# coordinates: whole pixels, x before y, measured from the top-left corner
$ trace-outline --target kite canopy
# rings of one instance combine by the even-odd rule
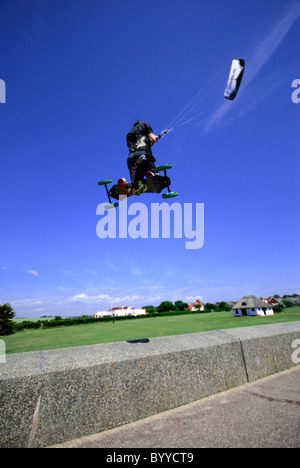
[[[159,137],[159,139],[171,131],[189,123],[200,116],[211,113],[212,110],[204,108],[201,113],[187,117],[210,95],[215,93],[215,92],[224,82],[224,70],[228,69],[228,63],[219,68],[217,73],[209,79],[205,81],[202,87],[186,106],[183,108],[169,124],[166,130],[163,131]],[[226,85],[226,88],[224,92],[224,97],[230,100],[234,100],[240,87],[245,67],[245,61],[242,59],[233,59],[231,63],[230,71]]]
[[[232,62],[230,71],[225,91],[224,92],[224,96],[225,98],[230,100],[234,100],[240,86],[244,71],[245,65],[245,61],[242,59],[233,59]]]

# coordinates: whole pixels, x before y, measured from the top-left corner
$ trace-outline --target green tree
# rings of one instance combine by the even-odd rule
[[[283,304],[279,304],[275,306],[273,306],[273,309],[274,313],[280,313],[284,310],[284,306]]]
[[[14,318],[15,314],[15,313],[10,304],[5,304],[1,306],[0,307],[0,335],[4,336],[5,335],[9,335],[14,333],[13,328],[12,319]]]
[[[206,303],[205,305],[205,309],[208,310],[214,310],[218,308],[216,304],[210,303]]]
[[[146,305],[148,306],[143,306],[142,309],[144,309],[148,312],[146,313],[155,313],[157,311],[156,307],[155,307],[151,305]]]
[[[282,300],[283,305],[287,308],[289,307],[293,307],[294,305],[294,300],[289,298]]]
[[[188,309],[188,304],[184,302],[179,300],[180,301],[175,301],[175,310],[179,311],[183,311],[184,309]]]
[[[157,308],[158,312],[171,311],[175,310],[175,305],[171,304],[173,303],[169,301],[163,301]]]
[[[220,302],[218,306],[219,308],[220,309],[224,311],[230,311],[232,308],[232,306],[226,302],[225,301],[221,301],[223,302]]]

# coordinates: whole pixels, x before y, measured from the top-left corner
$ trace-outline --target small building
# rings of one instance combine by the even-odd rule
[[[234,316],[259,316],[274,315],[273,309],[271,305],[267,303],[253,295],[245,296],[233,306]]]
[[[197,310],[203,311],[204,309],[204,304],[198,300],[195,300],[197,301],[191,303],[189,306],[189,310],[194,311],[199,311]]]
[[[145,309],[136,309],[131,306],[128,306],[124,307],[116,307],[112,308],[107,311],[99,311],[94,314],[93,317],[98,318],[110,316],[112,317],[129,316],[145,315],[147,313]]]
[[[270,298],[263,298],[263,301],[273,306],[275,306],[279,304],[279,300],[277,300],[277,299],[273,297],[268,297]]]

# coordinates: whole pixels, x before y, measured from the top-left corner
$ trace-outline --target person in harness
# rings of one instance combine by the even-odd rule
[[[153,133],[151,126],[147,123],[138,120],[134,124],[133,128],[127,133],[127,137],[126,139],[129,150],[129,155],[127,160],[127,164],[130,174],[131,180],[133,183],[137,183],[145,177],[150,177],[158,174],[156,171],[155,159],[152,153],[151,146],[160,138]]]

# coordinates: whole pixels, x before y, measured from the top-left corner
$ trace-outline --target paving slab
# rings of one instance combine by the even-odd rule
[[[62,444],[53,446],[57,448],[101,448],[110,449],[113,455],[118,453],[115,449],[131,449],[194,448],[300,448],[300,365],[291,369],[282,372],[203,399],[130,424]]]

